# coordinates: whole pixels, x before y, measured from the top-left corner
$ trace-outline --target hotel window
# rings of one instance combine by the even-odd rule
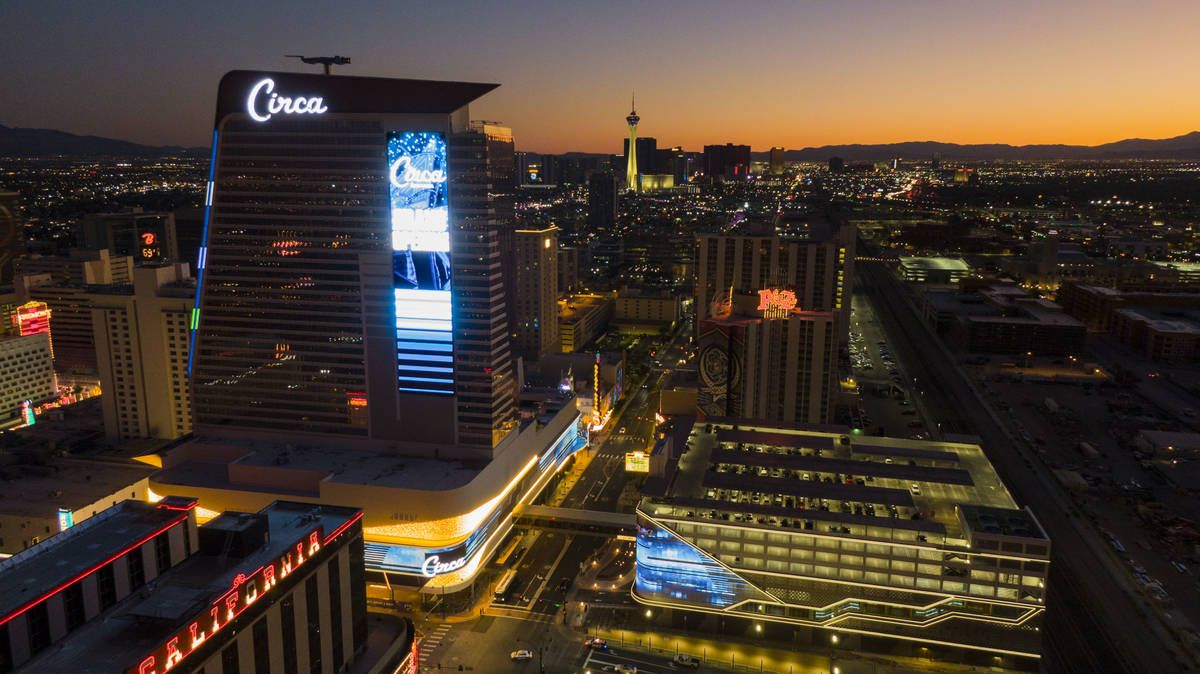
[[[240,668],[237,639],[221,652],[221,662],[222,674],[240,674]]]
[[[154,538],[155,557],[157,572],[160,575],[170,568],[170,548],[168,532],[163,532]]]
[[[133,591],[145,584],[144,561],[141,547],[139,546],[131,551],[126,555],[130,590]]]
[[[994,587],[989,585],[971,584],[969,587],[969,592],[973,595],[990,597],[994,595]]]
[[[116,597],[115,578],[113,568],[111,563],[102,566],[98,573],[98,585],[101,608],[102,611],[106,610],[115,604],[117,599]]]

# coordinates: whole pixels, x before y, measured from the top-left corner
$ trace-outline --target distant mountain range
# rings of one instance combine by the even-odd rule
[[[847,161],[886,160],[896,157],[908,159],[928,159],[936,153],[944,159],[975,160],[1044,160],[1063,159],[1086,160],[1113,159],[1200,159],[1200,130],[1168,139],[1129,139],[1093,146],[1056,144],[1015,146],[1006,144],[959,144],[928,141],[867,145],[858,144],[815,147],[785,151],[785,158],[791,161],[826,161],[832,157],[840,157]],[[767,159],[767,152],[756,153],[755,158]]]
[[[1086,160],[1111,159],[1200,159],[1200,130],[1167,139],[1129,139],[1093,146],[1057,144],[1016,146],[1005,144],[961,144],[926,141],[866,145],[860,144],[822,146],[786,151],[786,159],[792,161],[825,161],[836,156],[848,161],[888,160],[894,157],[909,159],[928,159],[935,154],[949,160],[1044,160],[1063,159]],[[0,124],[0,157],[94,156],[111,155],[118,156],[207,155],[211,148],[186,148],[178,146],[149,146],[121,140],[92,136],[81,136],[57,130],[7,127]],[[569,152],[565,156],[605,156],[594,153]],[[754,159],[767,159],[767,152],[753,152]]]
[[[186,154],[190,155],[198,153],[202,156],[208,153],[207,148],[185,148],[177,146],[149,146],[126,141],[94,136],[82,136],[57,130],[7,127],[0,124],[0,156],[17,157],[88,156],[157,156]]]

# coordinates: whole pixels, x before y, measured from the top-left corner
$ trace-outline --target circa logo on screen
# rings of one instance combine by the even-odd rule
[[[262,122],[269,120],[274,114],[321,114],[327,112],[328,108],[323,102],[323,98],[318,96],[299,96],[291,97],[278,94],[274,92],[275,83],[271,78],[265,78],[256,83],[251,90],[247,100],[247,112],[255,121]]]
[[[390,181],[397,189],[418,188],[428,189],[447,181],[444,169],[423,169],[413,164],[414,157],[410,155],[402,155],[391,164],[390,171]],[[417,162],[431,162],[436,161],[436,155],[432,153],[424,153],[415,157]]]

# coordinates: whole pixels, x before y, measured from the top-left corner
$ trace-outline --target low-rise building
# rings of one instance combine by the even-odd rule
[[[1200,362],[1200,309],[1187,310],[1144,306],[1127,306],[1113,311],[1110,322],[1110,333],[1120,341],[1139,351],[1148,359],[1181,362]]]
[[[1086,338],[1087,328],[1082,322],[1064,313],[1061,307],[1051,301],[1032,296],[1019,287],[1008,284],[992,284],[969,292],[956,289],[930,289],[923,293],[921,301],[923,316],[928,323],[951,344],[970,352],[1045,355],[1068,355],[1081,353]]]
[[[664,463],[669,475],[651,475],[657,488],[638,503],[635,600],[653,610],[651,621],[675,622],[681,614],[690,616],[689,629],[724,633],[757,626],[806,644],[934,657],[974,658],[990,665],[1036,668],[1039,663],[1051,542],[1033,513],[1015,502],[978,445],[944,442],[927,442],[800,430],[724,418],[703,426],[696,422],[678,458]]]
[[[0,426],[10,426],[21,421],[23,408],[52,400],[57,390],[49,332],[0,339]]]
[[[679,297],[642,295],[625,292],[618,295],[615,301],[614,322],[618,324],[624,332],[647,332],[652,333],[671,329],[680,318],[681,304]]]
[[[7,556],[18,553],[127,499],[146,501],[149,495],[148,477],[156,470],[151,466],[133,461],[117,459],[88,459],[45,456],[46,451],[30,448],[29,454],[18,454],[19,461],[4,466],[5,488],[0,494],[0,554]],[[22,448],[36,443],[24,441],[23,431],[17,435]]]
[[[973,273],[971,268],[962,258],[930,257],[899,257],[901,275],[905,281],[928,283],[957,283]]]
[[[610,295],[588,294],[570,295],[558,301],[558,320],[561,348],[562,352],[568,353],[580,350],[593,341],[603,332],[612,316],[614,305],[613,299]]]

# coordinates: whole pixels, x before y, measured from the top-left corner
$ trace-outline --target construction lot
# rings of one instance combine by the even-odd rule
[[[992,404],[1017,437],[1030,446],[1067,489],[1080,509],[1093,522],[1109,543],[1108,552],[1121,560],[1133,583],[1180,628],[1194,632],[1200,623],[1200,591],[1196,571],[1200,564],[1200,499],[1174,481],[1173,465],[1137,448],[1134,441],[1140,430],[1191,431],[1176,418],[1161,411],[1129,385],[1119,384],[1109,378],[1056,377],[1047,375],[1063,366],[1048,359],[999,363],[995,358],[973,358],[968,370],[979,383]]]

